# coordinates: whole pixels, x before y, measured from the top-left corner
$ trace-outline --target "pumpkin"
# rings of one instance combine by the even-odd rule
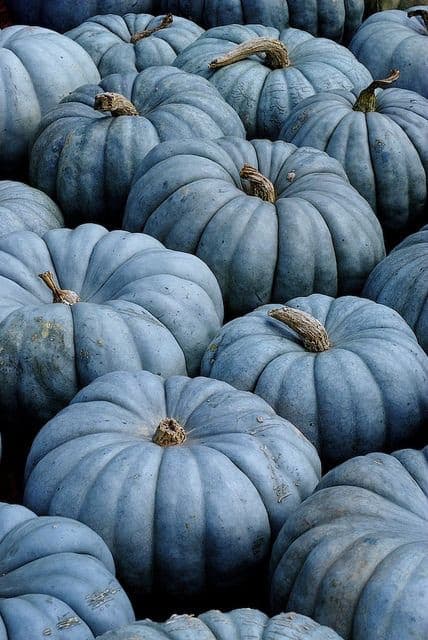
[[[407,11],[394,10],[377,13],[371,16],[363,23],[354,36],[350,44],[350,49],[358,59],[362,63],[368,68],[375,78],[385,78],[391,69],[401,69],[400,78],[396,84],[397,87],[414,91],[428,99],[428,26],[428,9],[422,5],[411,8]]]
[[[315,294],[309,297],[292,299],[283,309],[275,305],[267,305],[224,326],[217,337],[210,344],[204,356],[201,369],[203,375],[226,381],[236,388],[254,392],[266,400],[276,412],[295,424],[316,447],[324,464],[330,466],[359,454],[380,450],[392,450],[423,439],[424,422],[428,417],[428,358],[419,346],[413,333],[404,320],[393,310],[365,299],[349,296],[336,298]]]
[[[12,15],[17,22],[46,26],[61,32],[66,31],[78,25],[92,16],[99,14],[106,14],[113,13],[123,15],[130,12],[139,13],[152,11],[157,3],[157,0],[77,0],[32,0],[5,0]]]
[[[21,26],[11,26],[0,31],[0,67],[1,71],[0,92],[0,178],[23,176],[27,171],[28,147],[40,123],[41,117],[65,96],[82,84],[99,81],[99,74],[91,58],[81,47],[64,36],[42,28]]]
[[[337,161],[316,150],[307,148],[297,149],[294,145],[264,140],[247,141],[235,138],[225,138],[215,141],[176,141],[160,145],[150,153],[140,165],[126,205],[123,227],[130,231],[142,231],[156,237],[169,247],[196,254],[210,266],[219,281],[228,315],[240,315],[270,301],[280,302],[298,295],[308,295],[316,291],[332,295],[360,292],[369,273],[384,255],[383,238],[379,223],[369,206],[350,185],[342,168]]]
[[[334,629],[346,640],[410,640],[426,638],[428,629],[428,611],[426,606],[428,590],[428,447],[420,451],[406,449],[390,455],[375,453],[349,460],[324,476],[313,495],[304,502],[286,522],[275,543],[271,563],[271,598],[273,611],[296,610]]]
[[[426,216],[427,203],[428,150],[426,142],[428,138],[428,100],[411,91],[401,89],[387,88],[400,77],[399,70],[394,70],[387,78],[374,82],[357,97],[351,93],[321,93],[305,100],[296,107],[285,122],[279,137],[300,146],[310,146],[323,150],[341,162],[352,184],[370,204],[377,214],[385,231],[391,236],[410,232],[419,226]],[[377,88],[386,89],[376,96]]]
[[[46,115],[42,122],[31,153],[30,175],[33,185],[44,191],[59,203],[67,222],[71,227],[83,222],[99,222],[108,227],[119,227],[134,173],[149,150],[164,140],[198,137],[217,138],[226,135],[244,136],[245,132],[238,116],[208,81],[168,66],[148,68],[140,73],[114,74],[103,79],[99,85],[86,85],[63,100],[61,104]]]
[[[0,237],[4,236],[13,231],[24,230],[29,230],[41,235],[50,229],[63,226],[62,214],[57,206],[46,194],[23,183],[5,180],[0,182]]]
[[[77,394],[71,404],[44,426],[36,438],[27,461],[24,503],[40,514],[77,516],[101,535],[113,554],[120,578],[127,589],[134,593],[136,603],[145,603],[149,597],[172,612],[178,604],[194,609],[206,600],[217,606],[224,600],[230,606],[244,597],[245,591],[258,592],[272,541],[282,524],[316,485],[320,474],[320,463],[314,448],[293,425],[276,415],[262,399],[214,380],[173,376],[166,380],[149,372],[113,372],[99,378]]]
[[[180,638],[188,640],[340,640],[339,636],[332,630],[319,625],[309,618],[295,613],[282,613],[270,619],[262,612],[252,609],[238,609],[224,613],[220,611],[209,611],[196,617],[189,615],[174,615],[164,623],[157,623],[150,620],[144,620],[106,633],[98,640],[147,640],[148,636],[152,640],[176,640]]]
[[[0,503],[0,632],[2,640],[25,640],[48,637],[57,640],[67,637],[74,640],[90,640],[107,631],[131,622],[135,619],[131,605],[125,593],[115,578],[115,570],[111,554],[101,538],[86,526],[76,521],[59,517],[38,517],[23,506]]]
[[[315,36],[321,36],[337,40],[346,39],[354,32],[361,22],[364,9],[364,0],[318,0],[304,3],[299,0],[235,0],[224,0],[220,3],[216,0],[161,0],[160,4],[162,11],[170,11],[191,18],[209,28],[229,24],[260,24],[274,27],[280,30],[288,26],[295,27],[305,30]]]
[[[167,250],[156,240],[148,236],[120,231],[109,232],[101,226],[86,224],[74,230],[56,229],[47,232],[42,238],[31,232],[16,232],[0,239],[0,409],[14,428],[27,428],[23,418],[30,419],[33,427],[50,418],[71,400],[79,388],[106,372],[118,369],[137,370],[144,368],[163,375],[197,373],[204,350],[222,323],[222,299],[216,280],[207,267],[194,256]]]
[[[173,63],[177,55],[203,33],[203,29],[191,21],[169,14],[162,16],[154,17],[149,14],[128,14],[122,17],[112,14],[95,16],[66,34],[85,49],[90,55],[97,66],[102,77],[115,73],[123,73],[131,71],[138,72],[152,66],[169,65]]]
[[[422,348],[428,353],[428,224],[418,232],[410,236],[397,246],[384,260],[380,262],[370,275],[363,290],[363,295],[377,302],[388,306],[399,312],[414,331]]]
[[[208,30],[175,58],[174,66],[207,79],[218,89],[226,101],[237,111],[243,122],[249,137],[277,138],[284,120],[293,108],[306,97],[325,90],[342,89],[360,91],[372,81],[371,75],[347,49],[325,38],[315,38],[306,32],[291,28],[281,31],[259,25],[229,25]]]

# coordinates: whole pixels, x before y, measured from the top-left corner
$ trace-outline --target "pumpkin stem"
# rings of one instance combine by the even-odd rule
[[[249,164],[245,164],[240,172],[240,178],[248,182],[248,186],[245,191],[250,195],[258,197],[265,201],[272,203],[275,203],[276,199],[275,187],[271,181]]]
[[[379,88],[383,89],[387,88],[399,78],[401,72],[397,69],[392,69],[390,74],[386,79],[373,81],[369,86],[360,93],[353,108],[354,111],[358,111],[366,113],[376,111],[376,96],[375,91]]]
[[[245,59],[254,54],[261,53],[265,53],[265,64],[273,70],[278,69],[282,69],[290,66],[288,51],[283,43],[273,38],[257,38],[239,45],[231,51],[213,60],[209,65],[209,69],[217,69]]]
[[[184,429],[179,422],[172,418],[164,418],[159,424],[153,437],[152,441],[162,447],[172,446],[182,444],[186,439],[186,434]]]
[[[141,40],[148,37],[157,32],[170,26],[173,22],[173,14],[168,12],[163,18],[160,24],[156,27],[150,29],[146,29],[140,32],[137,32],[131,37],[130,42],[133,44],[135,44]]]
[[[407,15],[409,18],[414,17],[422,17],[424,23],[426,28],[428,29],[428,10],[424,10],[418,9],[420,10],[416,10],[407,12]]]
[[[73,291],[60,289],[58,285],[55,281],[53,274],[48,271],[38,275],[53,293],[53,303],[62,303],[70,306],[80,301],[79,295]]]
[[[301,310],[289,307],[284,307],[269,311],[268,315],[273,318],[282,322],[292,329],[302,338],[304,347],[308,351],[316,353],[326,351],[332,346],[325,328],[318,320],[309,314]]]
[[[118,93],[106,92],[96,95],[95,98],[94,109],[100,111],[110,111],[113,117],[124,116],[138,116],[139,114],[132,102],[122,95]]]

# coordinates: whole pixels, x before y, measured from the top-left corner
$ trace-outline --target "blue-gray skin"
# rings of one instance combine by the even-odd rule
[[[108,227],[119,227],[129,190],[136,170],[147,153],[160,142],[171,139],[204,138],[217,138],[227,135],[245,136],[244,128],[238,116],[208,81],[169,66],[149,68],[140,73],[114,74],[102,80],[101,85],[87,85],[74,92],[48,113],[42,121],[31,154],[30,173],[32,184],[44,191],[59,203],[67,223],[71,226],[84,222],[98,222]],[[109,111],[103,112],[94,109],[95,96],[104,92],[119,93],[132,102],[140,115],[113,116]]]
[[[139,167],[126,207],[122,228],[132,231],[142,231],[154,236],[171,248],[194,253],[209,265],[218,279],[228,315],[240,315],[268,302],[280,302],[298,296],[319,292],[334,296],[360,292],[370,272],[385,254],[381,227],[369,205],[350,185],[342,168],[337,161],[314,149],[306,148],[297,149],[294,145],[264,140],[247,141],[234,138],[226,138],[215,141],[178,141],[160,145],[149,154]],[[247,162],[271,180],[276,191],[275,203],[248,194],[239,173]]]
[[[74,230],[56,229],[48,232],[41,238],[30,232],[16,232],[0,239],[0,409],[12,424],[19,423],[19,415],[30,416],[33,426],[49,419],[69,402],[78,390],[100,375],[117,369],[138,370],[143,368],[162,375],[185,374],[196,375],[204,350],[221,326],[223,317],[221,294],[215,278],[206,265],[193,256],[167,250],[156,240],[148,236],[120,231],[109,232],[101,226],[86,224]],[[37,274],[50,271],[61,288],[77,293],[81,301],[71,305],[53,302],[53,294]]]
[[[353,110],[357,100],[354,94],[346,92],[320,93],[305,100],[296,107],[285,121],[279,137],[298,146],[308,145],[324,151],[341,162],[351,183],[370,204],[378,216],[384,229],[389,232],[410,232],[422,224],[427,215],[428,139],[428,100],[411,91],[391,88],[376,94],[376,111],[366,112]]]
[[[46,194],[23,183],[5,180],[0,182],[0,238],[14,231],[30,230],[40,236],[50,229],[64,226],[62,215],[57,206]]]
[[[259,25],[229,25],[208,30],[175,59],[174,66],[209,79],[241,117],[249,137],[265,137],[276,140],[283,123],[293,108],[305,98],[319,92],[337,89],[360,91],[373,81],[369,71],[344,47],[324,38],[315,38],[306,32],[291,28],[280,31]],[[232,50],[239,44],[261,38],[271,38],[284,44],[288,52],[289,65],[282,68],[272,69],[264,63],[263,53],[218,69],[209,68],[210,63]]]
[[[346,640],[420,640],[428,638],[428,447],[420,451],[407,449],[388,455],[376,453],[350,460],[324,476],[315,493],[302,504],[284,526],[275,543],[271,563],[271,599],[273,611],[297,610],[334,629]]]
[[[171,377],[167,380],[144,371],[111,373],[99,378],[76,395],[71,404],[48,423],[36,437],[27,461],[25,503],[41,514],[75,515],[99,533],[111,550],[123,584],[137,593],[137,600],[143,603],[149,595],[157,602],[168,602],[170,612],[178,599],[184,608],[195,608],[195,603],[205,598],[216,606],[219,598],[228,596],[231,607],[243,588],[258,594],[261,583],[254,578],[265,568],[274,536],[299,503],[313,491],[320,477],[320,462],[315,449],[293,425],[276,415],[268,404],[255,395],[238,391],[225,383],[204,378]],[[157,443],[158,426],[174,419],[185,438],[166,446]]]
[[[428,7],[420,5],[412,7],[404,11],[397,10],[383,11],[370,16],[361,26],[354,36],[349,46],[351,50],[361,63],[367,67],[375,78],[385,78],[392,68],[397,68],[402,71],[401,75],[395,86],[417,92],[428,99],[428,29],[421,16],[409,17],[407,13],[418,10],[427,11]]]
[[[26,173],[28,162],[28,147],[34,137],[42,116],[65,96],[82,84],[98,82],[100,77],[95,65],[89,55],[78,45],[69,39],[54,32],[36,27],[12,26],[0,31],[0,178],[15,177]]]
[[[66,34],[85,49],[93,59],[102,77],[115,73],[122,73],[132,71],[141,71],[151,66],[169,65],[173,63],[177,55],[195,40],[203,33],[203,29],[189,20],[174,16],[171,23],[163,28],[159,28],[166,16],[153,17],[149,14],[128,14],[123,17],[111,14],[97,16],[85,22]],[[138,34],[148,34],[138,40]]]
[[[192,19],[208,28],[229,24],[258,24],[274,27],[280,30],[290,26],[305,30],[315,36],[320,36],[330,38],[334,40],[348,39],[361,23],[364,9],[364,0],[318,0],[307,2],[300,0],[223,0],[219,2],[215,0],[160,0],[160,7],[162,11],[170,11]]]
[[[196,617],[189,615],[175,615],[163,623],[157,623],[150,620],[144,620],[104,634],[99,640],[173,640],[342,640],[332,629],[319,625],[308,617],[295,613],[282,613],[270,619],[262,612],[252,609],[237,609],[226,613],[219,611],[209,611]]]
[[[379,303],[390,307],[399,312],[413,330],[422,348],[428,353],[428,224],[418,232],[410,236],[399,245],[382,261],[378,264],[370,275],[364,288],[362,295]]]
[[[297,298],[288,302],[286,306],[304,310],[323,324],[330,341],[329,349],[317,353],[308,350],[296,332],[281,321],[268,316],[269,310],[278,309],[278,305],[266,305],[243,317],[226,324],[204,354],[201,369],[201,374],[225,381],[239,389],[255,392],[266,400],[276,412],[296,425],[317,448],[323,464],[330,466],[357,455],[380,450],[390,451],[422,439],[428,415],[428,358],[416,341],[415,335],[398,313],[387,307],[362,298],[347,296],[335,299],[323,295],[315,294],[306,298]]]
[[[7,7],[16,22],[46,26],[60,32],[64,32],[80,24],[92,16],[100,14],[110,14],[143,13],[152,12],[155,8],[156,0],[6,0]]]
[[[135,618],[131,605],[125,592],[115,578],[115,568],[111,554],[101,538],[86,526],[76,521],[59,517],[38,517],[31,511],[19,505],[0,504],[0,640],[25,640],[48,637],[53,640],[89,640],[112,629],[132,623]]]

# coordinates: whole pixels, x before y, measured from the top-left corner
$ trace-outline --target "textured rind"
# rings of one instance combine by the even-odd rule
[[[57,206],[46,194],[23,183],[5,180],[0,182],[0,238],[14,231],[30,230],[40,236],[50,229],[64,226],[62,214]]]
[[[369,205],[350,185],[340,164],[325,154],[310,148],[297,149],[294,145],[264,140],[247,141],[234,138],[225,138],[215,141],[179,141],[161,144],[150,152],[138,169],[128,200],[122,225],[129,231],[143,231],[157,238],[171,248],[197,254],[211,268],[218,279],[229,315],[240,315],[271,301],[281,302],[294,297],[318,292],[334,296],[359,293],[372,269],[384,256],[383,236],[380,225]],[[272,182],[276,191],[276,200],[273,204],[247,194],[239,174],[245,163],[252,165]]]
[[[122,231],[109,232],[101,226],[87,224],[74,229],[53,229],[40,238],[32,232],[15,232],[0,240],[0,364],[0,405],[4,416],[18,425],[20,415],[30,417],[33,424],[48,420],[71,400],[78,389],[104,373],[118,369],[137,370],[144,368],[163,375],[197,373],[203,352],[222,322],[222,303],[220,290],[214,276],[202,262],[193,256],[167,250],[157,240],[142,234],[132,234]],[[82,301],[72,306],[53,303],[51,292],[37,274],[52,271],[60,287],[75,291]]]
[[[133,622],[134,616],[130,602],[114,576],[115,570],[111,554],[100,537],[83,524],[67,518],[55,517],[38,517],[25,507],[0,503],[0,636],[2,640],[23,640],[47,636],[56,640],[63,639],[64,630],[68,630],[68,637],[74,640],[89,640],[109,630]]]
[[[174,376],[167,380],[144,371],[111,373],[99,378],[77,394],[72,403],[46,425],[34,441],[27,463],[24,501],[38,512],[75,516],[99,533],[112,552],[121,581],[136,592],[139,602],[150,596],[159,602],[168,602],[170,612],[177,600],[187,608],[208,597],[214,602],[227,594],[231,603],[243,588],[257,589],[257,577],[265,568],[273,538],[282,524],[302,500],[312,492],[320,477],[320,462],[314,448],[293,425],[277,416],[261,398],[235,390],[227,384],[209,379]],[[187,437],[182,445],[159,447],[152,439],[160,422],[166,418],[175,419],[183,427]]]
[[[395,311],[366,299],[348,296],[335,299],[317,294],[288,301],[286,305],[306,311],[324,325],[331,343],[330,349],[321,353],[312,353],[306,350],[295,332],[279,321],[269,317],[268,312],[279,305],[266,305],[243,317],[226,324],[208,348],[202,361],[201,371],[203,375],[222,380],[240,389],[253,392],[261,396],[281,415],[296,425],[317,448],[323,463],[331,466],[354,456],[377,450],[389,451],[422,440],[428,414],[428,358],[419,345],[409,326]]]
[[[370,73],[346,48],[325,38],[315,38],[305,31],[289,28],[282,31],[260,25],[229,25],[210,29],[177,56],[174,66],[207,79],[218,89],[226,101],[236,110],[243,122],[249,137],[265,137],[276,140],[284,121],[294,107],[305,98],[318,92],[336,89],[362,91],[372,80]],[[254,55],[247,59],[216,70],[209,68],[209,64],[215,59],[233,50],[237,45],[258,37],[272,38],[283,43],[289,52],[290,65],[282,69],[271,70],[260,56]]]
[[[49,30],[37,27],[11,26],[0,31],[0,179],[6,177],[16,177],[27,172],[28,148],[33,139],[42,116],[65,96],[82,84],[99,81],[99,74],[90,56],[78,45],[67,38]]]
[[[407,11],[391,10],[377,13],[371,16],[363,23],[355,34],[349,46],[351,50],[361,63],[365,65],[376,79],[386,78],[391,69],[397,68],[402,71],[401,76],[394,86],[416,92],[428,99],[428,46],[427,29],[421,17],[407,17]],[[427,10],[427,6],[420,6],[409,7],[408,11],[421,10]]]
[[[66,98],[43,118],[31,153],[30,176],[32,184],[46,192],[60,205],[67,223],[71,226],[84,222],[98,222],[108,227],[119,228],[129,190],[136,170],[147,153],[160,142],[171,139],[204,138],[214,139],[228,135],[245,136],[244,128],[238,116],[208,81],[169,66],[158,66],[136,73],[113,74],[103,79],[99,85],[89,85],[81,87]],[[94,109],[94,96],[103,92],[120,93],[134,104],[141,116],[111,116],[110,112],[103,113]]]
[[[259,611],[250,609],[237,609],[226,613],[218,611],[211,611],[204,613],[197,617],[187,615],[173,616],[164,623],[158,623],[147,620],[140,621],[117,630],[106,633],[98,640],[146,640],[191,640],[340,640],[339,636],[332,630],[319,625],[309,618],[295,613],[280,614],[270,619],[264,614]]]
[[[275,542],[271,563],[271,599],[273,611],[295,609],[334,629],[347,640],[411,640],[428,637],[428,619],[426,603],[428,585],[428,447],[421,451],[405,450],[389,455],[374,453],[350,460],[325,475],[313,495],[304,502],[287,522]]]
[[[384,229],[393,232],[411,232],[426,220],[428,203],[427,190],[428,164],[428,100],[412,91],[392,88],[376,93],[376,111],[368,113],[353,111],[357,97],[351,93],[341,92],[320,93],[302,101],[285,120],[279,138],[300,146],[311,146],[326,152],[342,164],[351,183],[370,204],[378,216]]]
[[[151,66],[168,65],[172,64],[178,54],[199,37],[203,33],[203,29],[191,21],[180,17],[174,16],[171,24],[167,27],[155,32],[133,44],[130,39],[136,34],[159,27],[164,16],[153,16],[149,14],[128,14],[122,17],[117,15],[111,14],[96,16],[70,31],[66,35],[83,47],[89,54],[97,66],[102,77],[115,73],[122,73],[131,71],[139,72]]]
[[[426,353],[428,353],[428,224],[418,232],[409,236],[401,243],[382,261],[375,268],[370,275],[363,290],[363,296],[390,307],[399,312],[413,330],[420,344]]]

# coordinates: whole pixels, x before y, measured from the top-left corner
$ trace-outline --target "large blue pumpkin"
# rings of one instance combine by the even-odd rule
[[[364,296],[394,309],[400,313],[413,330],[422,348],[428,353],[428,224],[418,232],[408,237],[401,243],[383,260],[375,268],[369,277],[363,291]]]
[[[361,26],[350,43],[350,49],[354,54],[371,72],[375,78],[385,78],[391,69],[398,68],[402,73],[397,83],[398,87],[414,91],[428,98],[428,24],[423,17],[423,13],[428,14],[428,8],[424,6],[410,7],[407,11],[393,10],[376,13],[368,18]]]
[[[296,610],[334,629],[346,640],[422,640],[428,636],[428,447],[421,451],[403,450],[391,455],[376,453],[350,460],[324,476],[313,495],[300,506],[284,526],[274,545],[271,564],[271,597],[273,611]]]
[[[90,17],[99,14],[107,14],[111,13],[123,15],[132,12],[136,13],[151,12],[157,4],[157,0],[6,0],[6,4],[15,20],[22,23],[46,26],[61,32],[66,31],[78,25]]]
[[[260,137],[277,138],[284,120],[294,107],[305,98],[321,91],[340,89],[362,91],[372,80],[369,71],[344,47],[324,38],[315,38],[305,31],[289,28],[282,31],[259,25],[229,25],[208,30],[176,58],[174,66],[209,79],[227,101],[240,115],[249,137]]]
[[[5,640],[30,640],[42,638],[80,640],[91,640],[109,630],[133,622],[134,616],[131,605],[125,593],[115,578],[115,568],[111,554],[101,538],[86,526],[76,521],[59,517],[38,517],[23,506],[0,503],[0,639]]]
[[[343,170],[337,161],[314,149],[297,149],[294,145],[264,140],[247,141],[234,138],[225,138],[215,142],[198,140],[163,144],[154,149],[140,165],[127,203],[123,225],[128,231],[143,231],[156,237],[169,247],[196,254],[210,266],[219,281],[228,314],[239,315],[270,301],[280,302],[299,295],[309,295],[315,291],[334,296],[346,293],[359,293],[369,273],[384,255],[383,237],[379,223],[366,201],[351,187]]]
[[[47,232],[42,238],[31,232],[15,232],[0,240],[0,408],[4,416],[17,427],[21,416],[30,417],[33,426],[50,418],[71,400],[77,390],[101,374],[119,369],[134,370],[146,369],[160,375],[197,374],[204,349],[222,324],[222,302],[219,287],[212,273],[200,260],[190,255],[167,250],[156,240],[148,236],[120,231],[109,232],[101,226],[87,224],[73,230],[57,229]]]
[[[83,47],[93,59],[102,77],[115,73],[121,73],[131,71],[141,71],[151,66],[169,65],[173,63],[177,55],[203,33],[203,29],[191,21],[171,14],[155,17],[149,14],[128,14],[122,17],[117,15],[98,15],[65,34]]]
[[[208,81],[168,66],[148,68],[140,73],[114,74],[103,79],[100,85],[87,85],[74,92],[44,117],[32,150],[30,172],[32,183],[58,202],[69,225],[74,226],[82,222],[98,222],[109,227],[119,227],[128,193],[136,170],[147,153],[160,142],[171,139],[198,138],[217,138],[227,135],[245,136],[245,132],[238,116]]]
[[[309,618],[295,613],[282,613],[270,619],[262,612],[252,609],[238,609],[224,613],[220,611],[209,611],[196,617],[189,615],[175,615],[163,623],[157,623],[150,620],[144,620],[104,634],[99,640],[150,640],[303,640],[342,640],[333,630],[322,627]]]
[[[24,175],[27,171],[28,149],[43,115],[63,98],[82,84],[99,81],[99,74],[90,56],[78,45],[66,37],[43,28],[20,26],[12,26],[0,31],[0,178]]]
[[[292,299],[282,311],[275,305],[267,305],[226,325],[207,349],[202,364],[202,374],[225,381],[239,389],[255,392],[262,397],[281,415],[297,426],[316,445],[323,463],[332,465],[359,454],[380,450],[388,451],[424,440],[424,426],[428,417],[428,358],[418,345],[414,334],[398,313],[384,306],[362,298],[347,296],[335,299],[315,294],[309,297]]]
[[[402,89],[388,88],[401,74],[396,70],[383,80],[375,81],[357,97],[353,93],[335,92],[317,94],[301,102],[292,112],[285,122],[279,137],[300,146],[308,145],[323,150],[341,162],[352,184],[371,205],[377,214],[385,230],[391,234],[410,232],[422,224],[426,214],[428,204],[427,189],[428,167],[428,100],[414,92]],[[376,88],[387,89],[376,96]]]
[[[201,378],[171,377],[167,380],[143,371],[111,373],[99,378],[76,395],[71,404],[48,423],[36,437],[27,462],[25,502],[40,514],[74,515],[98,532],[112,551],[121,581],[136,593],[136,601],[143,604],[148,596],[172,613],[177,604],[193,609],[206,600],[217,607],[222,599],[232,607],[249,591],[252,597],[260,591],[260,583],[273,539],[282,524],[316,485],[320,474],[320,464],[315,449],[294,426],[276,415],[268,404],[253,394],[238,391],[222,382]]]
[[[29,230],[41,235],[50,229],[64,226],[62,215],[57,206],[46,194],[23,183],[5,180],[0,182],[0,237],[14,231]]]

